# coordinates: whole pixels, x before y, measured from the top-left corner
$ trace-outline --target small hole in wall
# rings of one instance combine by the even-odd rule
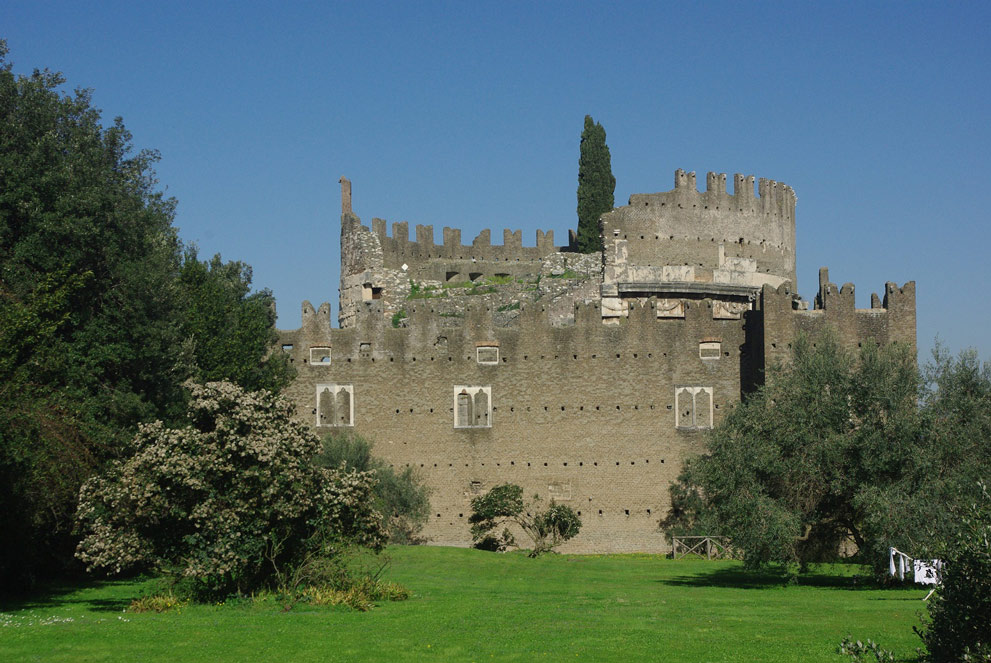
[[[599,511],[598,509],[598,514],[601,515],[602,515],[603,511],[600,509]]]
[[[577,515],[580,516],[581,516],[581,511],[577,511]]]
[[[563,466],[567,466],[568,464],[567,462],[563,462]]]
[[[619,466],[620,464],[619,460],[618,462],[617,460],[615,463],[616,466]]]
[[[584,409],[584,406],[580,406],[579,409],[581,411],[585,410]]]
[[[530,467],[531,465],[531,463],[529,462],[527,462],[527,466]]]
[[[565,410],[565,406],[561,405],[563,406],[560,406],[561,411],[564,411]]]
[[[548,464],[549,463],[545,462],[542,464],[546,467]]]
[[[511,463],[511,465],[515,465],[515,461],[511,461],[510,465]]]
[[[597,462],[593,462],[593,466],[597,466]]]
[[[600,410],[600,406],[596,406],[595,408],[597,411]]]
[[[583,466],[583,462],[579,462],[579,465],[580,467]]]
[[[625,509],[624,512],[627,517],[628,515],[629,517],[630,513],[629,509]]]
[[[651,513],[651,509],[647,509],[646,511],[647,515],[650,515]]]
[[[464,517],[463,516],[463,513],[459,513],[458,516],[460,518]]]

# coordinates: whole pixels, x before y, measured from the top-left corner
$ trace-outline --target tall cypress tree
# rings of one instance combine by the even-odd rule
[[[611,161],[609,149],[606,143],[606,133],[601,124],[594,122],[591,116],[586,115],[583,132],[581,136],[577,198],[578,226],[577,239],[578,250],[584,254],[604,250],[599,227],[599,216],[613,209],[616,180],[611,171]]]

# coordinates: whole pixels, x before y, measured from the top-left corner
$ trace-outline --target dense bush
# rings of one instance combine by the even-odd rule
[[[103,569],[115,574],[130,568],[149,568],[181,580],[183,589],[195,596],[215,596],[267,586],[299,586],[347,546],[356,544],[380,549],[386,541],[379,514],[373,509],[371,493],[375,480],[371,473],[321,468],[311,463],[321,444],[307,426],[292,419],[290,403],[266,391],[248,393],[229,383],[224,383],[186,384],[192,394],[186,427],[173,429],[158,422],[141,426],[132,444],[134,453],[128,460],[115,462],[110,471],[87,481],[81,489],[78,517],[84,536],[76,554],[90,570]]]
[[[924,629],[920,633],[928,653],[925,659],[934,663],[949,663],[959,661],[991,661],[991,496],[982,482],[980,499],[962,513],[954,513],[956,524],[947,538],[932,548],[932,555],[942,561],[941,584],[927,605],[928,619]]]
[[[469,518],[473,540],[478,548],[489,550],[501,550],[517,545],[512,534],[506,525],[515,524],[530,538],[533,546],[528,556],[535,557],[543,553],[552,551],[554,547],[572,538],[579,533],[581,525],[580,517],[568,506],[557,504],[552,500],[546,510],[539,509],[539,496],[535,495],[529,502],[523,500],[521,487],[514,484],[504,484],[494,487],[484,495],[471,499],[472,513]],[[500,527],[505,527],[501,534],[493,533]]]
[[[329,468],[339,468],[343,462],[349,469],[372,473],[377,480],[373,491],[376,509],[383,514],[390,542],[400,544],[413,544],[422,542],[418,535],[429,518],[429,489],[425,486],[413,467],[402,468],[399,472],[372,453],[373,445],[361,436],[351,432],[337,432],[324,435],[321,452],[313,460],[318,466]]]

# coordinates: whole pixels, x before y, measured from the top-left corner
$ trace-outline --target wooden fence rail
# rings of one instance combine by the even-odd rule
[[[707,559],[725,559],[730,557],[728,546],[728,538],[721,536],[672,536],[673,559],[679,559],[691,554],[703,556]]]

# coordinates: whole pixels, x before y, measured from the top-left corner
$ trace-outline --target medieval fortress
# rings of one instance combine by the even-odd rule
[[[518,483],[526,494],[570,504],[583,519],[581,534],[561,548],[567,552],[667,551],[668,545],[657,524],[669,508],[669,489],[687,456],[704,451],[705,432],[763,381],[765,368],[787,359],[798,333],[815,335],[828,326],[850,347],[867,342],[916,344],[915,283],[885,285],[883,296],[872,295],[870,309],[855,309],[853,284],[837,287],[822,268],[813,307],[796,295],[795,193],[782,183],[735,174],[731,195],[724,174],[708,173],[705,192],[698,191],[695,174],[677,170],[671,192],[632,195],[628,204],[601,216],[603,253],[577,254],[573,233],[568,247],[555,246],[552,232],[537,231],[535,246],[523,246],[521,231],[504,231],[501,245],[492,243],[488,229],[466,245],[459,230],[443,228],[443,244],[435,244],[433,227],[418,225],[412,242],[407,224],[373,219],[369,228],[352,211],[350,182],[342,177],[340,328],[331,327],[329,304],[302,303],[302,328],[280,332],[281,343],[299,372],[288,393],[302,417],[319,431],[354,430],[375,442],[374,452],[396,466],[415,466],[432,490],[430,519],[423,533],[433,544],[469,545],[470,498],[504,482]]]

